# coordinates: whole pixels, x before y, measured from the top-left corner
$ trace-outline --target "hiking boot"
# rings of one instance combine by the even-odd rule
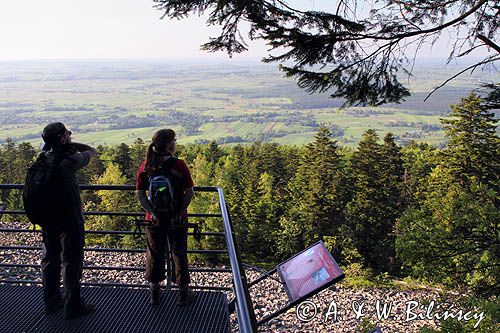
[[[196,297],[196,294],[192,291],[187,288],[185,289],[181,289],[179,293],[179,298],[177,302],[177,306],[184,306],[188,305],[194,301]]]
[[[161,292],[159,284],[155,286],[150,286],[150,304],[153,305],[159,305],[160,303],[160,296]]]
[[[74,312],[66,312],[65,315],[65,319],[68,320],[76,319],[77,318],[88,315],[95,311],[95,307],[91,304],[86,303],[82,302],[78,311]]]

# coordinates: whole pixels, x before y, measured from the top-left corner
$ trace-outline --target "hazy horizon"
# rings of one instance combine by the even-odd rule
[[[146,58],[51,58],[29,59],[22,59],[10,60],[0,59],[0,65],[10,64],[11,65],[20,64],[18,65],[29,64],[37,65],[50,64],[113,64],[117,65],[124,64],[160,65],[164,64],[193,65],[209,65],[220,64],[232,66],[250,65],[274,68],[278,70],[279,62],[268,63],[262,62],[261,58],[250,58],[230,59],[205,57],[193,58],[181,58],[144,57]],[[464,68],[481,60],[480,58],[474,58],[460,59],[460,62],[454,61],[447,63],[446,59],[435,57],[429,58],[420,58],[415,63],[415,68],[424,68],[421,66],[437,65],[446,68]]]
[[[22,2],[1,2],[0,7],[0,29],[5,32],[2,37],[2,51],[0,55],[0,61],[15,61],[75,59],[162,59],[198,61],[228,61],[243,60],[258,61],[267,55],[267,47],[263,41],[248,41],[249,51],[234,55],[232,59],[224,52],[211,53],[200,50],[200,46],[219,34],[220,28],[216,26],[207,27],[206,23],[207,15],[192,15],[184,19],[160,19],[162,12],[153,7],[153,1],[120,0],[89,0],[84,2],[73,0],[52,0],[46,1],[26,0]],[[416,57],[417,63],[429,58],[441,59],[444,64],[449,53],[449,39],[444,36],[434,46],[424,44]],[[290,1],[290,4],[306,10],[332,10],[332,1],[318,0],[313,2]],[[410,47],[407,51],[411,59],[414,49]],[[484,52],[475,54],[479,57],[485,56]],[[241,35],[247,35],[244,27]]]

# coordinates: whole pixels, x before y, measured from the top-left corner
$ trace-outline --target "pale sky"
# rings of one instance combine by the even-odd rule
[[[209,36],[217,36],[218,27],[206,27],[205,18],[193,16],[180,20],[160,20],[161,12],[153,8],[153,0],[0,0],[0,60],[73,59],[98,58],[142,58],[198,59],[202,58],[229,59],[224,52],[213,54],[200,50],[200,45],[208,41]],[[300,5],[300,9],[328,10],[336,2],[329,0],[295,0],[289,2]],[[266,47],[263,42],[258,41],[250,45],[250,51],[233,57],[240,60],[260,59],[266,55]],[[435,57],[446,58],[449,51],[443,42],[441,46],[435,45],[432,51],[424,50],[417,55],[421,58]]]
[[[153,8],[153,1],[146,0],[0,0],[0,60],[83,58],[196,58],[205,57],[228,58],[224,53],[212,54],[199,50],[201,44],[208,41],[208,36],[217,34],[217,29],[205,27],[205,19],[197,17],[180,20],[160,20],[161,12]],[[265,46],[261,43],[253,48],[252,52],[238,58],[254,58],[259,59],[264,56]]]

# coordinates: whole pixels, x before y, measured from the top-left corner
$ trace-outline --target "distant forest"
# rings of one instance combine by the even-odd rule
[[[451,108],[450,116],[441,121],[449,140],[442,149],[423,143],[410,142],[404,147],[396,144],[394,135],[387,133],[381,139],[373,129],[366,130],[355,149],[338,146],[332,131],[336,129],[318,126],[313,143],[297,146],[258,142],[246,145],[221,146],[215,141],[199,144],[179,145],[178,155],[189,164],[196,186],[217,185],[224,189],[239,246],[247,261],[272,264],[290,256],[318,240],[323,240],[347,271],[361,268],[398,277],[410,276],[426,281],[440,282],[454,287],[467,286],[480,295],[498,295],[500,271],[500,235],[498,223],[500,219],[500,139],[498,135],[495,115],[485,107],[480,97],[473,93]],[[138,138],[134,143],[96,147],[101,155],[79,174],[81,183],[104,184],[134,184],[137,170],[145,154],[147,143]],[[29,143],[16,143],[9,140],[0,147],[0,183],[23,183],[26,167],[36,158],[38,151]],[[95,211],[139,211],[140,207],[132,194],[115,191],[83,192],[85,209]],[[92,217],[87,218],[87,229],[121,229],[132,226],[128,218]],[[217,212],[217,201],[204,194],[197,195],[189,210],[193,212]],[[90,244],[108,243],[117,246],[138,246],[138,241],[132,238],[107,235],[104,239],[97,236],[87,238]],[[222,240],[207,236],[200,241],[190,240],[192,248],[220,249]],[[2,193],[8,209],[22,209],[19,192]],[[220,220],[194,219],[206,231],[221,231]],[[197,259],[217,261],[209,255]],[[256,119],[264,115],[255,114]]]

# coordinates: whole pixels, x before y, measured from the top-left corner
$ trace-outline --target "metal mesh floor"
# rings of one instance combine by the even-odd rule
[[[72,320],[63,320],[63,310],[47,316],[43,311],[42,288],[34,286],[24,286],[0,285],[0,332],[69,332],[73,333],[80,332],[179,332],[230,332],[229,316],[226,295],[221,292],[196,291],[197,297],[193,303],[185,307],[176,307],[177,291],[164,292],[160,306],[151,307],[149,303],[149,291],[145,289],[105,288],[82,288],[82,295],[88,303],[95,305],[96,311],[88,316]]]

